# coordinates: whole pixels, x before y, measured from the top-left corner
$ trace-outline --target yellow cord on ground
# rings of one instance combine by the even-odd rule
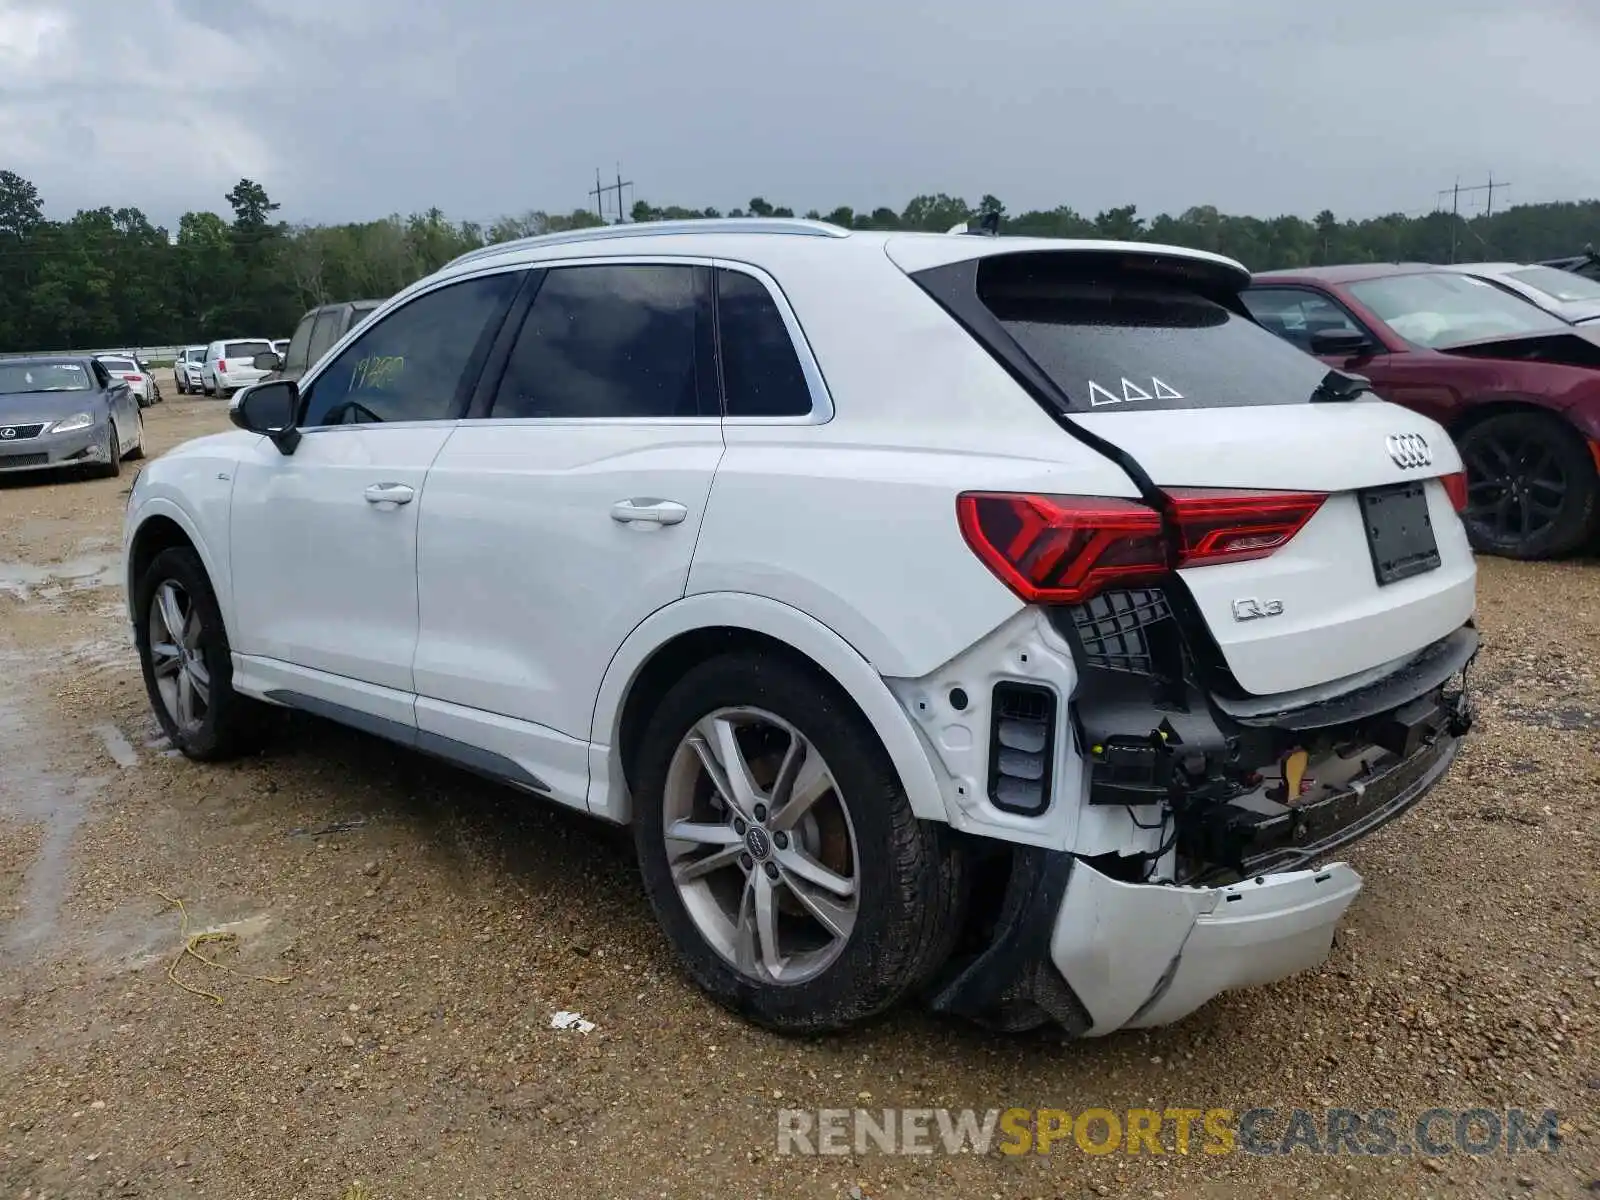
[[[237,943],[237,935],[230,932],[209,932],[190,935],[189,930],[189,915],[183,901],[156,888],[151,888],[155,893],[179,911],[181,916],[180,935],[184,945],[169,964],[166,973],[168,980],[185,991],[211,1000],[220,1005],[224,1002],[223,997],[217,993],[191,985],[177,976],[177,969],[186,957],[191,957],[210,967],[228,972],[253,981],[282,985],[290,983],[292,978],[252,974],[199,953],[197,946],[209,943]]]

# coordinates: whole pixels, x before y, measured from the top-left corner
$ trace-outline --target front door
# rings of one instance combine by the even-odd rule
[[[266,661],[254,665],[258,674],[283,679],[285,688],[410,724],[411,662],[417,640],[417,528],[425,505],[428,468],[446,442],[521,276],[500,272],[424,292],[368,330],[309,382],[302,395],[299,445],[288,455],[263,437],[238,464],[233,493],[231,542],[236,652]]]

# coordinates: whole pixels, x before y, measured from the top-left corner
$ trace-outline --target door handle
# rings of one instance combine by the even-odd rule
[[[629,499],[616,502],[610,509],[611,518],[619,523],[632,524],[674,525],[684,521],[688,514],[687,506],[671,501],[658,499]]]
[[[411,502],[415,494],[414,489],[408,485],[390,482],[369,485],[364,492],[364,497],[368,503],[376,505],[388,504],[401,505]]]

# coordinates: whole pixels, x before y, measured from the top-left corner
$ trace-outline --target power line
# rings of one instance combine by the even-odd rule
[[[1494,194],[1496,190],[1511,187],[1510,182],[1495,182],[1491,172],[1487,183],[1462,187],[1458,176],[1452,188],[1440,190],[1437,194],[1438,203],[1442,207],[1443,198],[1447,195],[1451,197],[1451,224],[1450,263],[1456,262],[1459,229],[1461,224],[1460,215],[1461,196],[1484,192],[1488,192],[1484,216],[1492,216]]]
[[[616,210],[618,224],[624,220],[623,203],[623,188],[633,188],[633,181],[623,181],[618,163],[615,184],[602,184],[599,167],[596,171],[596,186],[586,194],[595,197],[596,214],[603,223],[605,219],[604,208],[604,196],[614,192],[616,197]]]

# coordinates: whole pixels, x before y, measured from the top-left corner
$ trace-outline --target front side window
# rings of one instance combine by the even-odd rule
[[[444,286],[414,298],[365,331],[342,350],[302,396],[301,427],[378,422],[446,420],[460,412],[459,398],[470,366],[497,329],[505,309],[523,279],[519,272],[501,272]]]
[[[1442,272],[1422,272],[1369,279],[1347,285],[1351,294],[1405,340],[1424,347],[1447,348],[1509,336],[1566,331],[1569,326],[1530,301],[1507,293],[1483,280],[1461,274]]]
[[[812,398],[796,349],[775,300],[763,282],[744,272],[720,268],[717,272],[717,306],[722,378],[727,417],[775,417],[807,415],[812,409]]]
[[[547,271],[512,349],[489,415],[498,418],[579,419],[602,418],[675,418],[714,415],[715,405],[702,403],[709,363],[702,347],[707,331],[702,314],[708,281],[707,269],[692,266],[622,264],[555,268]]]

